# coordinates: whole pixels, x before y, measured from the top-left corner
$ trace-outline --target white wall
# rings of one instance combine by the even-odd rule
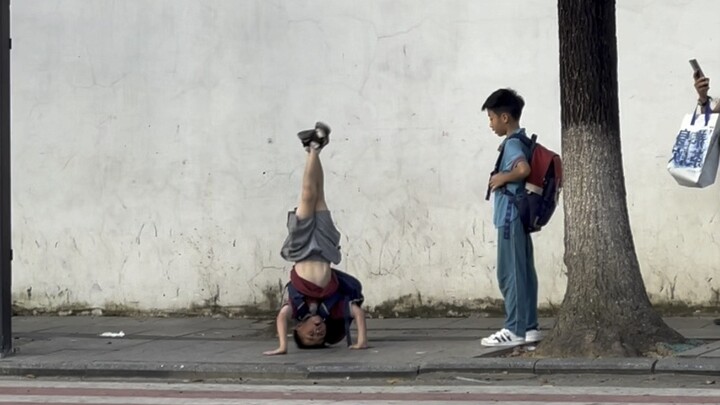
[[[490,204],[483,200],[488,173],[494,164],[498,139],[490,132],[480,106],[491,90],[511,85],[527,99],[523,123],[548,146],[559,150],[559,97],[556,5],[552,1],[402,0],[365,1],[171,0],[35,0],[13,3],[13,138],[14,298],[19,306],[34,308],[87,307],[177,310],[214,303],[224,306],[266,305],[266,293],[287,279],[287,264],[279,257],[287,210],[295,206],[305,156],[294,134],[322,118],[333,126],[332,144],[323,153],[328,201],[342,234],[344,258],[341,267],[362,279],[370,307],[406,294],[418,294],[424,299],[469,304],[467,300],[499,297],[495,275],[495,237]],[[697,57],[708,76],[720,78],[719,31],[707,29],[703,18],[720,12],[718,1],[662,1],[620,0],[618,5],[619,71],[625,170],[633,232],[648,289],[655,299],[672,299],[694,304],[716,304],[720,263],[720,192],[717,185],[705,190],[681,189],[664,170],[679,122],[695,101],[688,58]],[[560,303],[564,291],[562,213],[535,239],[542,301]]]

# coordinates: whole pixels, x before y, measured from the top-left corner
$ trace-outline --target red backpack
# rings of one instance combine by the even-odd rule
[[[537,135],[533,134],[530,138],[523,134],[515,134],[508,139],[513,138],[520,140],[525,148],[527,159],[531,169],[531,173],[525,180],[525,191],[517,195],[511,194],[507,190],[503,190],[515,204],[518,209],[518,214],[527,233],[537,232],[548,223],[554,212],[559,200],[559,196],[562,186],[563,175],[561,158],[558,154],[537,143]],[[499,172],[504,150],[500,153],[493,172],[491,176]],[[490,189],[487,190],[486,201],[490,196]]]

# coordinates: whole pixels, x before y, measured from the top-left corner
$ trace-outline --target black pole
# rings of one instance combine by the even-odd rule
[[[11,178],[10,149],[11,114],[10,95],[10,52],[11,48],[10,27],[10,0],[0,0],[0,357],[5,357],[12,353],[12,340],[11,319],[12,315],[11,276],[12,247],[11,242],[11,191],[10,182]]]

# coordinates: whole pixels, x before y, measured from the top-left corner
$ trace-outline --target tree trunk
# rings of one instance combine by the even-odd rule
[[[568,285],[555,327],[538,349],[540,355],[565,357],[586,356],[639,356],[653,350],[659,342],[671,343],[684,341],[683,337],[666,325],[650,304],[641,275],[628,218],[620,142],[617,79],[617,50],[614,0],[558,0],[562,137],[565,180],[563,197],[565,218],[565,262],[568,273]]]

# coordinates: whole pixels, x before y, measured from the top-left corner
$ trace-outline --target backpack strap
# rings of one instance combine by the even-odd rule
[[[533,133],[530,139],[523,133],[515,133],[507,138],[506,142],[511,139],[518,139],[522,144],[525,148],[526,155],[526,159],[530,164],[533,152],[533,151],[537,142],[537,135]],[[501,148],[493,170],[490,175],[490,177],[500,172],[500,168],[504,154],[505,143],[503,143]],[[485,199],[487,202],[490,198],[491,194],[491,188],[488,186]]]
[[[490,176],[491,177],[500,172],[500,166],[503,158],[504,152],[504,143],[501,149],[500,149],[498,157],[495,164],[494,169],[491,173]],[[486,201],[489,201],[491,194],[492,191],[490,186],[488,185],[485,198]]]
[[[286,286],[288,293],[288,297],[294,312],[296,320],[302,321],[311,315],[310,310],[305,300],[305,296],[298,291],[289,281]]]
[[[324,320],[329,318],[333,307],[339,303],[344,298],[339,291],[337,291],[318,304],[318,313]]]
[[[532,133],[531,138],[524,134],[514,134],[510,139],[516,139],[520,140],[522,144],[525,148],[526,154],[526,158],[529,164],[531,160],[534,148],[537,143],[537,135]]]

